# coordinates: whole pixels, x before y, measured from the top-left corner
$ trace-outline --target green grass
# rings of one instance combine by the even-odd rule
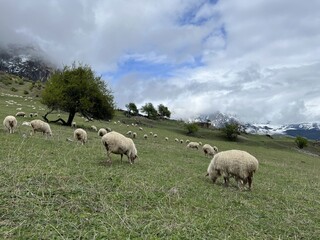
[[[51,125],[54,136],[47,140],[39,133],[29,137],[29,128],[20,124],[24,121],[29,121],[33,118],[18,118],[19,128],[13,135],[0,130],[0,239],[208,239],[318,239],[320,235],[320,161],[319,157],[299,152],[292,138],[280,137],[273,139],[262,136],[245,135],[237,142],[226,142],[220,132],[202,128],[195,136],[188,136],[181,122],[164,120],[154,121],[142,118],[127,118],[119,111],[111,122],[100,121],[86,122],[78,115],[75,120],[79,126],[84,127],[88,132],[88,144],[82,146],[73,142],[68,142],[65,138],[72,138],[73,129],[56,124]],[[175,143],[174,138],[200,142],[218,146],[220,151],[230,149],[240,149],[245,150],[256,156],[260,163],[259,169],[253,178],[253,191],[239,191],[233,179],[229,187],[224,187],[220,178],[215,186],[204,176],[210,160],[200,151],[186,149],[185,144]],[[106,153],[96,132],[89,130],[90,125],[110,128],[123,134],[129,130],[136,131],[139,137],[134,141],[138,150],[139,160],[133,165],[128,164],[127,159],[121,164],[119,155],[113,155],[113,165],[106,164]],[[30,105],[35,106],[40,118],[45,112],[37,100],[11,96],[4,93],[0,97],[0,120],[7,115],[16,113],[16,104],[8,105],[5,101],[14,100],[27,113],[36,111]],[[151,131],[158,134],[158,138],[149,137],[146,141],[142,136]],[[320,153],[319,149],[310,145],[304,150],[316,154]],[[143,128],[143,132],[130,125],[137,122]],[[53,121],[58,113],[54,113],[48,117]],[[61,112],[62,117],[66,119],[67,115]],[[169,137],[168,143],[163,139]]]

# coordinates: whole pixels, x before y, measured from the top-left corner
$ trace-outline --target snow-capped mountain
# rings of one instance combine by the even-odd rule
[[[264,124],[252,123],[244,123],[240,121],[237,117],[231,115],[225,114],[218,112],[205,116],[200,116],[193,121],[200,122],[210,122],[213,127],[219,128],[223,127],[226,123],[235,122],[239,123],[242,127],[244,131],[251,134],[270,135],[285,135],[294,137],[301,136],[311,140],[320,140],[320,122],[308,123],[302,123],[282,125],[276,125],[269,123]]]
[[[10,46],[0,48],[0,71],[12,74],[35,81],[46,81],[54,70],[55,68],[52,64],[44,60],[44,59],[41,55],[41,51],[31,46],[9,45]]]

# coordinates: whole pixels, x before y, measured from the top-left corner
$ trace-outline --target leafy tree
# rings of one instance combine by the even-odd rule
[[[136,104],[131,102],[128,104],[126,104],[126,106],[128,113],[135,116],[136,115],[138,115],[139,111],[136,105],[134,105]]]
[[[171,113],[168,108],[169,107],[167,107],[162,104],[161,103],[158,107],[158,112],[161,117],[166,117],[170,118],[171,114]]]
[[[158,113],[156,109],[154,107],[152,103],[146,103],[143,107],[142,105],[141,112],[146,113],[148,118],[153,118],[153,119],[157,118]]]
[[[186,123],[185,125],[185,129],[186,128],[188,132],[186,133],[191,134],[192,134],[196,133],[199,129],[199,126],[195,123]]]
[[[227,139],[233,141],[237,140],[237,138],[240,133],[240,127],[241,127],[239,123],[235,122],[230,122],[232,123],[226,123],[224,127],[223,129],[222,127],[222,132],[226,135]]]
[[[303,148],[307,146],[308,142],[308,141],[307,139],[300,136],[297,136],[295,140],[296,145],[297,143],[298,148],[302,149]]]
[[[70,113],[67,122],[60,118],[54,122],[60,121],[65,125],[71,126],[73,120],[76,113],[78,112],[89,119],[93,117],[99,119],[109,119],[113,118],[115,105],[112,93],[108,88],[105,82],[99,77],[97,77],[88,65],[82,65],[76,66],[75,63],[71,66],[65,66],[63,70],[55,72],[50,78],[46,84],[45,88],[42,93],[42,98],[41,102],[47,106],[47,107],[52,110],[42,117],[48,122],[47,115],[54,110],[60,110]]]

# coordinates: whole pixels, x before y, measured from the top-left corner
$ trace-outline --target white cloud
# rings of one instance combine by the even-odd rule
[[[74,61],[79,61],[89,64],[99,73],[108,73],[104,76],[110,83],[119,107],[123,107],[127,102],[134,102],[140,105],[150,101],[155,105],[162,103],[168,106],[174,117],[182,118],[219,111],[236,115],[245,121],[282,123],[319,120],[320,112],[319,85],[320,67],[320,19],[318,11],[320,2],[316,0],[311,0],[307,2],[286,0],[281,1],[273,0],[239,1],[235,0],[219,1],[215,4],[205,1],[194,0],[190,1],[175,0],[155,1],[136,0],[132,1],[116,0],[42,1],[32,0],[24,2],[14,0],[1,2],[0,17],[1,45],[9,43],[33,43],[37,45],[58,64],[69,64]],[[141,64],[156,66],[168,65],[168,68],[158,68],[153,75],[152,70],[145,72],[122,70],[131,61],[137,61]],[[169,72],[158,73],[162,70]]]

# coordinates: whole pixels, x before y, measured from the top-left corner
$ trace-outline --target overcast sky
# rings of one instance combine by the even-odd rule
[[[229,0],[213,1],[191,0],[106,0],[0,0],[0,45],[6,45],[10,43],[31,44],[39,47],[55,63],[61,66],[79,61],[90,65],[98,75],[102,75],[114,93],[117,106],[123,108],[128,102],[133,102],[139,107],[150,101],[155,107],[162,103],[172,111],[172,118],[186,119],[219,111],[237,116],[241,121],[263,123],[268,121],[277,124],[320,121],[320,0],[314,0]]]

